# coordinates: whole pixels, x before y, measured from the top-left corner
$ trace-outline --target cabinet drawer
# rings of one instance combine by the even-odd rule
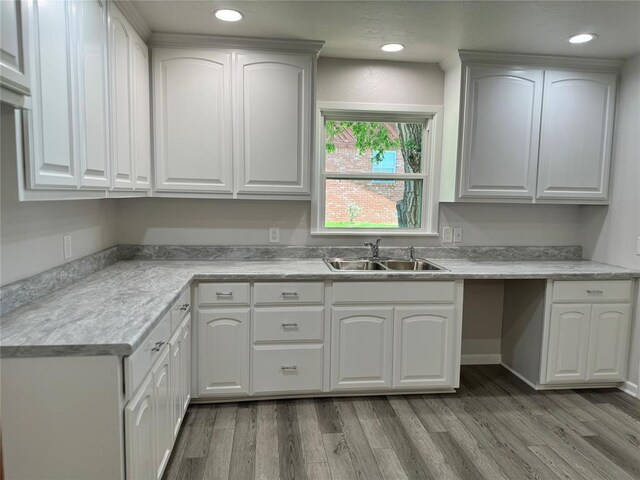
[[[553,288],[553,302],[623,302],[630,301],[632,297],[632,281],[628,280],[609,280],[607,281],[555,281]]]
[[[332,289],[332,304],[371,303],[453,303],[455,299],[455,281],[437,281],[401,282],[334,282]]]
[[[249,283],[201,283],[198,288],[199,298],[199,305],[227,305],[231,304],[246,305],[250,304],[250,287]]]
[[[155,328],[145,339],[141,345],[129,356],[124,358],[125,384],[125,389],[126,397],[129,398],[136,390],[153,365],[160,356],[164,349],[163,347],[168,344],[171,334],[171,315],[169,312]]]
[[[291,346],[290,347],[282,346],[275,347],[271,346],[253,346],[253,393],[258,394],[287,392],[309,392],[322,390],[322,372],[323,366],[322,357],[323,345]]]
[[[305,303],[318,304],[323,303],[324,284],[319,282],[315,283],[279,283],[256,283],[254,286],[254,305],[281,304],[301,304]]]
[[[265,342],[314,341],[321,342],[323,338],[323,325],[324,307],[303,307],[285,308],[258,308],[254,310],[253,327],[253,342]]]
[[[191,308],[190,301],[190,295],[191,291],[188,287],[181,295],[178,299],[173,306],[171,310],[171,331],[173,332],[177,329],[181,322],[183,318],[187,315]]]

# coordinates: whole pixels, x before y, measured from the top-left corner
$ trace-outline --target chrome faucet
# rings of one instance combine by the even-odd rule
[[[374,261],[379,259],[379,250],[380,246],[381,238],[377,238],[375,242],[376,243],[368,242],[367,242],[363,245],[370,247],[371,251],[371,257]]]
[[[413,246],[409,246],[409,250],[410,258],[411,261],[416,261],[415,254],[415,247]]]

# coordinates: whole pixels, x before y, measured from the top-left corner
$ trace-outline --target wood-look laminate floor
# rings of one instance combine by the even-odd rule
[[[606,479],[611,480],[640,479],[640,401],[614,389],[536,392],[499,366],[475,366],[462,368],[461,388],[455,394],[390,396],[270,401],[190,406],[165,475],[165,479],[282,479],[374,480],[379,479]]]

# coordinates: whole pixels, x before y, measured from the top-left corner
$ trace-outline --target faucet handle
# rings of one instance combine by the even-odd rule
[[[415,261],[415,247],[413,246],[409,246],[410,259],[411,261]]]

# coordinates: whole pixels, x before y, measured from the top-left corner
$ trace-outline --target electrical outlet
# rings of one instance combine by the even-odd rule
[[[272,243],[278,243],[280,242],[279,237],[279,228],[277,227],[271,227],[269,230],[269,242]]]
[[[442,236],[442,243],[452,243],[453,239],[453,228],[451,227],[443,227]]]
[[[63,251],[64,259],[66,260],[71,258],[72,256],[72,241],[70,233],[65,235],[63,235]]]
[[[455,227],[453,230],[453,242],[455,243],[459,243],[463,241],[463,232],[462,227]]]

